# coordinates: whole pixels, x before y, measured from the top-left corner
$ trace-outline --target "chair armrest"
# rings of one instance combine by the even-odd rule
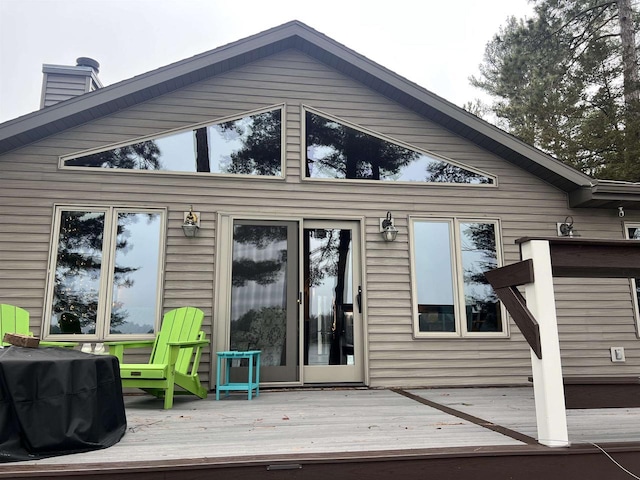
[[[114,341],[104,342],[105,346],[109,347],[109,353],[112,355],[117,357],[120,363],[124,362],[123,361],[124,350],[127,348],[139,348],[152,347],[155,341],[156,340],[133,340],[131,341]]]
[[[199,352],[201,351],[201,347],[203,347],[209,344],[209,340],[197,340],[193,341],[184,341],[166,342],[169,349],[169,356],[168,361],[170,368],[174,367],[177,361],[180,351],[184,348],[196,348],[196,363],[199,362]]]
[[[142,340],[120,341],[111,341],[103,342],[105,346],[121,346],[124,348],[142,348],[152,346],[155,341],[153,338],[149,340]]]
[[[168,347],[169,346],[177,346],[181,348],[197,347],[209,345],[210,342],[207,340],[198,340],[196,341],[187,341],[167,342]]]

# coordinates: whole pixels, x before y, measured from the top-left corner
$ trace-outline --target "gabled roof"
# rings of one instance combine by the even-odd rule
[[[570,194],[571,206],[590,206],[607,207],[620,202],[619,194],[625,194],[627,208],[633,208],[633,204],[640,201],[640,186],[633,184],[622,187],[618,185],[611,192],[609,184],[599,185],[599,194],[592,188],[597,182],[589,177],[415,84],[298,21],[292,21],[252,36],[112,85],[68,100],[7,122],[0,124],[0,154],[7,152],[61,131],[104,116],[271,55],[292,48],[297,49],[446,128],[509,161]]]

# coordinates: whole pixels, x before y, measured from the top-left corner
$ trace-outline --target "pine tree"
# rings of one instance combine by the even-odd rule
[[[636,23],[630,0],[535,0],[534,16],[526,20],[511,18],[486,46],[484,62],[480,67],[480,77],[471,79],[472,84],[490,94],[495,100],[489,108],[499,125],[525,141],[553,155],[560,160],[593,176],[621,180],[640,181],[640,128],[638,100],[638,68],[635,41]]]

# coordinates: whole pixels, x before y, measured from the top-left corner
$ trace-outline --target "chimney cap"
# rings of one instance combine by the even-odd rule
[[[97,61],[91,58],[87,57],[80,57],[76,59],[77,66],[86,66],[90,67],[94,69],[96,73],[99,73],[99,69],[100,65]]]

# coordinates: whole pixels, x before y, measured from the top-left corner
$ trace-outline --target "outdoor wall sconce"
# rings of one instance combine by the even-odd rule
[[[563,222],[557,222],[557,230],[558,236],[571,237],[577,236],[573,226],[574,224],[573,217],[567,216]]]
[[[380,230],[382,237],[385,242],[391,242],[395,240],[397,236],[398,232],[393,223],[393,219],[390,212],[388,211],[385,219],[380,219]]]
[[[624,207],[623,206],[619,206],[618,209],[618,217],[623,218],[625,215]]]
[[[182,227],[185,236],[190,238],[195,237],[200,227],[199,212],[193,212],[193,207],[191,206],[189,212],[183,212],[184,220]]]

